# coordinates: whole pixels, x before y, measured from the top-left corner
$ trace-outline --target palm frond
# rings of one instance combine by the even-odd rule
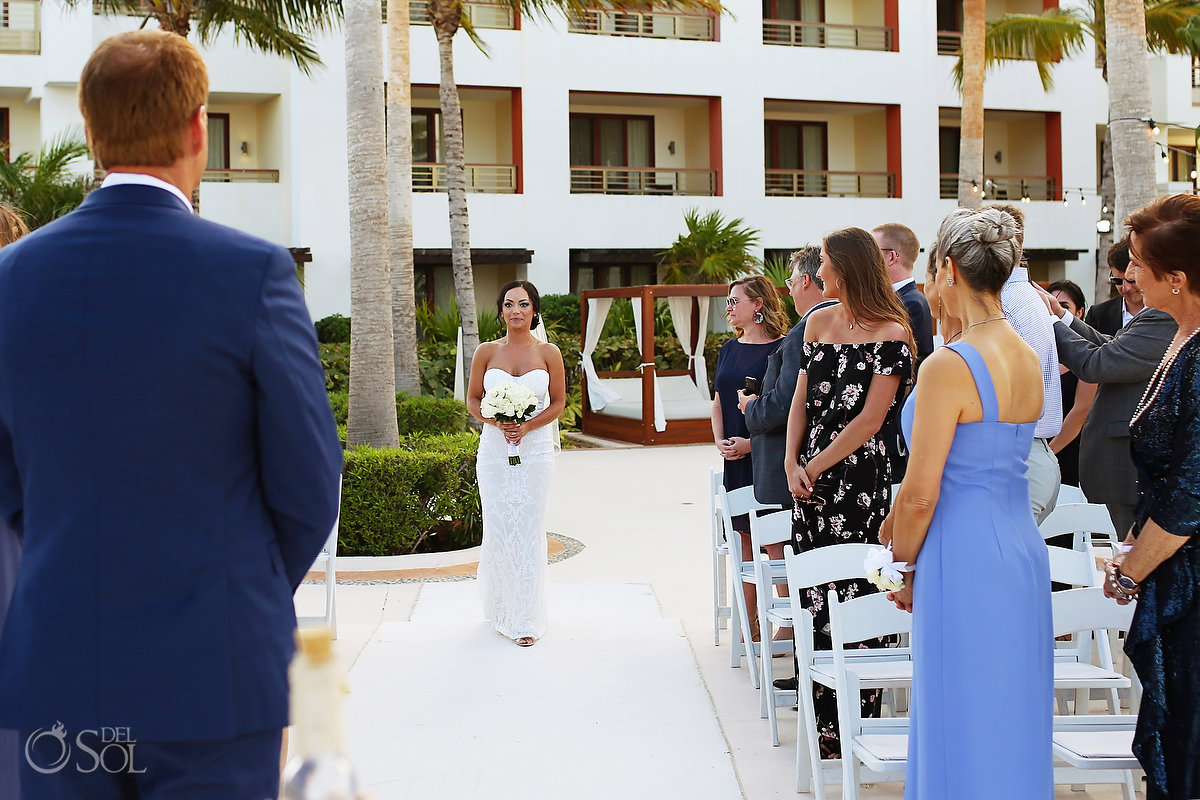
[[[1081,50],[1085,42],[1089,21],[1084,14],[1075,9],[1050,8],[1040,14],[1009,14],[987,23],[985,35],[985,70],[990,69],[1000,62],[1015,60],[1034,60],[1043,89],[1047,91],[1053,87],[1052,67],[1061,60]],[[957,89],[962,90],[963,69],[961,52],[953,68],[952,76]]]
[[[651,2],[647,0],[504,0],[504,4],[524,15],[548,20],[555,14],[575,15],[587,10],[593,10],[647,13],[653,11],[685,12],[729,14],[728,9],[724,8],[718,0],[666,0],[666,2]]]
[[[1200,0],[1149,0],[1146,5],[1147,46],[1152,53],[1164,51],[1174,54],[1187,54],[1200,58]]]
[[[759,241],[759,231],[745,226],[741,218],[726,221],[720,212],[715,210],[702,214],[695,208],[685,211],[685,225],[688,233],[681,234],[669,249],[659,253],[662,282],[670,284],[691,283],[725,283],[761,268],[761,262],[750,251]]]
[[[201,42],[209,45],[226,27],[231,30],[236,41],[246,44],[254,49],[288,58],[306,75],[310,75],[313,69],[321,64],[318,54],[309,36],[315,30],[336,24],[342,13],[340,0],[314,0],[308,3],[298,3],[293,0],[249,0],[206,0],[197,6],[196,32]]]
[[[36,158],[31,153],[21,153],[8,162],[0,162],[0,201],[8,202],[24,213],[31,228],[37,228],[69,212],[79,205],[92,187],[93,180],[90,176],[77,174],[70,168],[78,159],[87,155],[87,146],[76,132],[68,131],[45,143]]]

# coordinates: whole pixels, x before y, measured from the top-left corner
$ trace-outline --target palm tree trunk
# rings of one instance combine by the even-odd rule
[[[351,303],[352,329],[347,443],[352,446],[363,444],[379,447],[398,447],[391,306],[391,290],[388,260],[387,173],[382,66],[383,62],[380,5],[377,0],[346,0],[345,11],[347,103],[347,143],[351,253]]]
[[[963,28],[962,39],[963,61],[963,76],[958,193],[959,207],[981,208],[984,188],[983,163],[983,139],[984,119],[983,102],[984,72],[985,0],[963,0]]]
[[[478,326],[469,239],[469,227],[465,183],[465,156],[461,104],[453,74],[453,38],[460,25],[462,8],[444,0],[429,0],[428,7],[438,41],[440,62],[440,102],[445,138],[449,216],[452,256],[452,270],[463,333],[463,360],[465,375],[470,375],[473,355],[479,343]]]
[[[1114,225],[1113,236],[1119,238],[1125,234],[1124,220],[1132,213],[1153,199],[1157,193],[1154,146],[1145,121],[1150,117],[1151,105],[1144,0],[1109,0],[1106,4],[1106,52],[1108,72],[1109,113],[1115,186]]]
[[[1101,214],[1102,218],[1112,218],[1115,199],[1115,185],[1113,173],[1112,142],[1112,126],[1106,128],[1105,136],[1101,144],[1101,159],[1100,184]],[[1107,264],[1107,255],[1114,241],[1112,229],[1105,233],[1099,233],[1098,251],[1093,302],[1101,302],[1109,297],[1111,286],[1108,280],[1110,274]],[[1102,210],[1108,208],[1107,214]]]
[[[389,76],[387,86],[388,154],[389,230],[395,389],[415,396],[421,393],[417,353],[415,288],[414,284],[411,109],[409,0],[390,0],[387,24],[389,61]]]

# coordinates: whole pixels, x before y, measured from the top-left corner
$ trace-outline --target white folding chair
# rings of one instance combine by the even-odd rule
[[[1090,503],[1059,503],[1038,527],[1043,539],[1047,539],[1068,533],[1073,535],[1074,549],[1081,550],[1081,542],[1087,537],[1092,543],[1099,542],[1111,549],[1121,540],[1118,536],[1106,507],[1102,505]]]
[[[1100,716],[1055,716],[1053,725],[1052,744],[1054,756],[1066,764],[1055,766],[1055,783],[1082,786],[1081,781],[1088,783],[1121,783],[1123,800],[1135,800],[1134,774],[1142,769],[1132,751],[1132,743],[1138,717],[1131,715],[1104,715]]]
[[[718,508],[726,536],[731,567],[729,571],[730,583],[732,627],[730,641],[730,667],[735,668],[740,667],[742,657],[747,656],[750,662],[750,678],[755,689],[759,688],[759,666],[753,662],[759,651],[759,643],[754,643],[743,588],[744,583],[754,584],[755,579],[752,562],[742,562],[741,535],[733,527],[732,519],[736,516],[764,511],[778,511],[780,506],[761,503],[755,499],[752,485],[728,491],[722,485],[718,489]],[[778,571],[777,580],[781,583],[786,580],[781,562],[772,568]]]
[[[776,707],[792,700],[798,704],[796,768],[796,792],[812,791],[817,800],[825,800],[824,787],[841,779],[842,763],[837,759],[822,759],[819,751],[813,695],[814,681],[837,691],[838,684],[832,651],[815,651],[813,615],[803,607],[802,600],[809,588],[825,588],[830,582],[864,577],[864,558],[875,546],[866,544],[838,544],[814,549],[800,554],[785,553],[785,565],[792,608],[795,646],[797,655],[797,694],[774,689]],[[912,671],[911,652],[907,647],[849,651],[848,655],[858,660],[858,668],[872,674],[870,686],[902,688],[911,684]]]
[[[713,621],[714,645],[719,646],[720,630],[726,626],[726,621],[732,616],[732,609],[728,599],[727,565],[728,543],[721,513],[718,507],[718,494],[722,484],[723,474],[710,466],[709,472],[710,484],[710,506],[713,592]]]
[[[1061,484],[1056,504],[1066,504],[1085,503],[1089,502],[1081,488],[1068,484]]]
[[[779,744],[776,715],[779,696],[773,685],[773,660],[776,653],[791,654],[794,649],[792,640],[773,640],[773,629],[777,627],[792,628],[792,604],[788,597],[773,597],[773,586],[781,583],[774,578],[784,571],[782,586],[786,584],[786,574],[780,562],[764,559],[760,554],[763,547],[792,541],[792,515],[788,510],[773,513],[751,514],[750,521],[752,551],[756,557],[753,563],[757,598],[760,644],[769,643],[767,647],[761,647],[760,716],[768,719],[773,747]],[[783,705],[793,705],[791,698],[785,698]]]
[[[860,596],[844,603],[838,601],[837,592],[830,590],[828,599],[837,700],[839,730],[842,752],[842,796],[844,800],[857,800],[859,783],[859,763],[872,772],[871,780],[903,780],[907,764],[908,718],[862,719],[860,712],[860,688],[901,685],[897,680],[882,675],[896,670],[894,648],[845,649],[846,644],[897,634],[911,633],[912,614],[898,608],[882,593]],[[909,670],[907,683],[911,683],[911,662],[907,662]],[[882,656],[886,660],[880,661],[871,654]]]
[[[310,568],[319,570],[323,565],[325,572],[325,613],[321,616],[298,617],[297,622],[298,626],[308,626],[323,625],[329,628],[332,640],[337,638],[336,604],[336,563],[340,514],[341,482],[339,477],[339,510],[326,543]]]

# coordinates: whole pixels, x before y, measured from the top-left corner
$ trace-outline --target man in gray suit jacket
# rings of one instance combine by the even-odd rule
[[[806,320],[813,310],[837,302],[824,298],[822,281],[815,276],[820,266],[820,247],[810,245],[792,254],[790,262],[792,270],[787,286],[801,319],[788,334],[784,342],[768,359],[759,397],[750,397],[739,391],[739,404],[745,414],[747,427],[751,435],[751,453],[754,475],[754,493],[757,501],[791,507],[793,498],[788,487],[784,464],[785,445],[788,416],[797,383]]]
[[[1154,371],[1176,333],[1177,325],[1170,315],[1147,306],[1113,336],[1101,333],[1066,312],[1053,297],[1047,307],[1059,318],[1054,327],[1060,361],[1082,381],[1098,384],[1098,390],[1080,435],[1079,471],[1081,487],[1090,501],[1106,504],[1119,537],[1125,537],[1133,523],[1133,508],[1137,500],[1136,471],[1130,455],[1129,424],[1135,409]]]

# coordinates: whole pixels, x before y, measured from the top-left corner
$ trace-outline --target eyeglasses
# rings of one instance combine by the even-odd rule
[[[736,306],[739,301],[740,303],[740,298],[733,297],[729,297],[727,300],[727,307],[731,308]]]
[[[897,249],[891,248],[884,248],[880,248],[881,253],[898,253]]]
[[[1109,283],[1114,286],[1119,288],[1124,282],[1130,285],[1136,287],[1137,283],[1134,279],[1113,276],[1108,279]]]
[[[795,283],[796,283],[797,279],[792,277],[788,277],[785,281],[785,285],[789,290],[794,287]]]

